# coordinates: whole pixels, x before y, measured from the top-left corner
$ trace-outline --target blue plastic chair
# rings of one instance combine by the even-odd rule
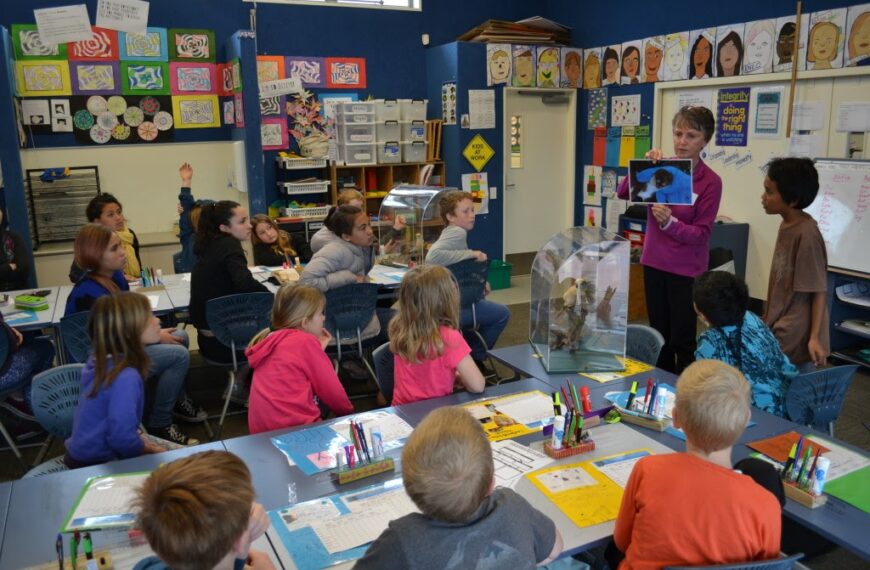
[[[356,336],[356,350],[370,375],[377,383],[377,377],[365,356],[364,350],[365,346],[362,337],[362,333],[376,313],[378,289],[379,285],[371,283],[356,283],[326,291],[325,327],[335,339],[335,345],[327,348],[328,353],[336,355],[335,366],[336,372],[342,357],[343,351],[348,347],[341,342]]]
[[[83,311],[63,317],[60,322],[60,331],[61,341],[64,349],[65,363],[85,363],[87,360],[92,349],[92,343],[90,338],[88,329],[89,311]]]
[[[387,405],[391,405],[394,388],[394,355],[390,350],[389,343],[385,343],[373,351],[373,359],[375,367],[377,384],[386,401]]]
[[[472,328],[462,328],[463,332],[470,332],[475,335],[488,352],[489,348],[479,331],[476,313],[476,304],[484,299],[489,268],[489,264],[485,262],[479,262],[475,259],[469,259],[445,267],[453,274],[459,289],[461,310],[471,309],[472,315]],[[494,373],[487,376],[486,380],[498,384],[503,380],[496,371],[495,363],[487,353],[487,359]]]
[[[665,343],[663,336],[655,329],[646,325],[628,324],[626,332],[626,356],[639,361],[655,366],[658,360],[661,351]]]
[[[701,569],[732,570],[790,570],[795,567],[796,562],[804,557],[803,553],[799,553],[794,555],[765,561],[752,561],[744,563],[700,566],[668,566],[663,570],[697,570]]]
[[[55,438],[64,440],[71,436],[75,411],[78,403],[81,385],[81,375],[85,365],[77,363],[59,366],[37,374],[33,378],[31,390],[32,407],[36,421],[47,431],[49,435],[35,460],[36,465],[40,463]]]
[[[819,370],[798,376],[793,379],[786,394],[785,407],[789,419],[796,423],[811,426],[820,431],[827,430],[830,435],[834,436],[834,423],[840,414],[849,386],[858,367],[857,365],[845,365]]]
[[[8,444],[11,450],[25,469],[28,467],[22,456],[21,452],[15,444],[16,442],[0,419],[0,433]],[[0,401],[6,400],[5,398],[26,386],[28,379],[23,379],[23,381],[0,390]],[[5,362],[9,352],[9,340],[5,332],[0,331],[0,362]]]
[[[219,439],[227,412],[239,365],[237,351],[243,350],[257,333],[270,326],[271,311],[274,298],[272,294],[267,292],[257,292],[229,295],[209,300],[206,304],[206,318],[210,331],[219,342],[230,349],[232,356],[232,363],[217,362],[205,359],[211,364],[226,368],[228,373],[228,382],[218,426],[217,436]]]

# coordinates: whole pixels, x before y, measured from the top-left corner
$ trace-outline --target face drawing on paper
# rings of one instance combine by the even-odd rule
[[[583,88],[596,88],[600,86],[600,80],[599,76],[600,72],[600,67],[599,58],[597,54],[591,51],[586,57],[584,69],[584,75]]]
[[[830,69],[832,60],[836,59],[838,52],[839,26],[831,22],[821,22],[814,25],[811,30],[809,35],[807,61],[815,64],[812,69]]]
[[[605,49],[603,58],[604,64],[604,70],[603,83],[607,85],[614,84],[618,84],[619,80],[618,74],[619,68],[619,61],[617,52],[613,48],[609,47]]]
[[[558,50],[554,48],[548,48],[541,51],[538,60],[538,87],[558,87],[557,83],[559,64],[558,59]]]
[[[653,40],[646,43],[644,54],[644,69],[645,73],[644,82],[654,82],[658,80],[658,74],[663,58],[663,50]]]
[[[489,72],[494,84],[507,82],[510,74],[510,59],[508,53],[504,50],[500,49],[492,52],[489,64]]]
[[[678,33],[669,37],[666,43],[664,55],[666,78],[671,79],[682,78],[686,65],[685,57],[686,57],[687,44]]]
[[[633,46],[630,46],[623,51],[622,72],[623,82],[628,83],[638,83],[638,74],[640,66],[640,53],[639,49]]]
[[[870,56],[870,11],[861,14],[857,17],[850,30],[848,42],[848,56],[851,62],[858,58]]]
[[[534,64],[533,64],[531,51],[527,50],[519,54],[514,61],[514,77],[518,86],[531,86],[534,80],[533,73]]]
[[[693,78],[701,79],[699,78],[709,77],[711,70],[712,46],[710,41],[702,35],[696,41],[692,51]]]
[[[776,52],[778,60],[778,64],[784,64],[791,63],[792,59],[796,25],[792,22],[786,22],[780,29],[776,44]]]
[[[747,37],[745,61],[743,67],[744,73],[770,72],[771,68],[773,45],[773,29],[769,22],[762,21],[754,24],[749,30]]]
[[[564,68],[565,77],[567,80],[568,87],[575,88],[579,87],[579,83],[581,74],[581,58],[579,53],[571,51],[565,55]]]
[[[717,70],[717,76],[724,77],[739,75],[743,52],[742,42],[738,34],[732,31],[720,42],[718,47]]]

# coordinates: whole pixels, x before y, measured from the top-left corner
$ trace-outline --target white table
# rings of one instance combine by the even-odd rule
[[[58,310],[62,313],[66,298],[60,299],[59,294],[61,287],[54,287],[9,291],[3,294],[8,295],[8,303],[0,308],[7,324],[21,331],[39,330],[53,326],[55,315]],[[37,291],[46,291],[50,293],[45,297],[48,304],[48,309],[40,311],[27,311],[15,308],[13,299],[17,296],[32,293]]]

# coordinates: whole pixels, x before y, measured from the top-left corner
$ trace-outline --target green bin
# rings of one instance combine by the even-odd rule
[[[488,277],[488,281],[492,290],[496,290],[510,288],[511,282],[511,276],[512,264],[496,259],[490,261]]]

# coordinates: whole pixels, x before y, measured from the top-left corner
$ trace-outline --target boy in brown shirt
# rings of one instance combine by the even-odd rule
[[[778,340],[783,351],[797,367],[811,363],[817,367],[823,365],[830,351],[826,292],[827,282],[827,258],[825,244],[815,220],[802,210],[813,202],[819,190],[818,174],[811,159],[803,158],[775,158],[768,163],[761,203],[767,215],[780,215],[782,219],[773,255],[764,320]]]

